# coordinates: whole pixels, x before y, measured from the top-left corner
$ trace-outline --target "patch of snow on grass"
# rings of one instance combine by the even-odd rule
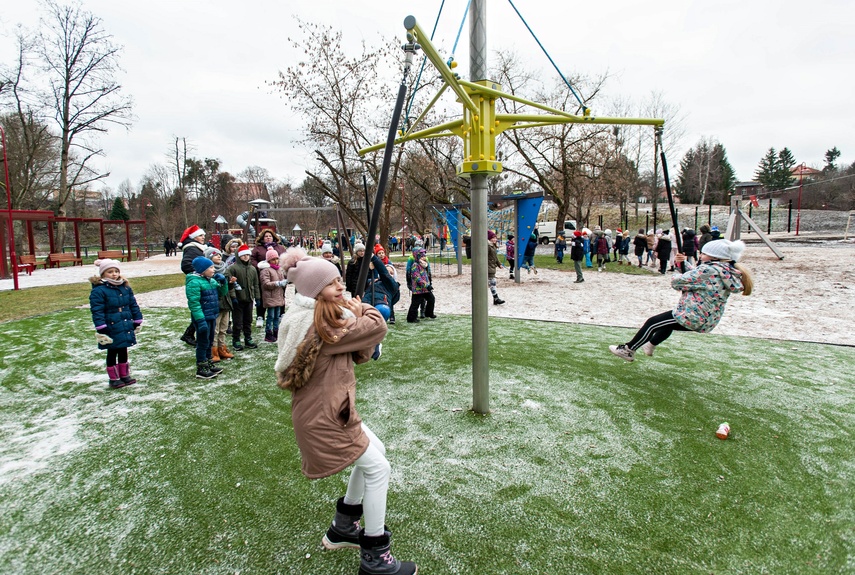
[[[75,414],[59,416],[53,411],[44,414],[38,419],[25,424],[5,425],[1,429],[4,437],[2,452],[0,456],[0,485],[19,480],[23,477],[47,468],[51,459],[67,454],[85,445],[76,437],[80,422]]]

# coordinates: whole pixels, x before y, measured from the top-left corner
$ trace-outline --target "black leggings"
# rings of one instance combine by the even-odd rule
[[[635,351],[649,341],[654,345],[658,345],[667,339],[673,331],[691,331],[686,328],[677,322],[673,315],[673,311],[669,311],[650,317],[643,325],[632,339],[625,345],[632,350]]]
[[[109,348],[111,349],[107,349],[107,353],[106,366],[109,367],[115,366],[118,363],[128,363],[128,352],[127,348],[121,348],[115,349]]]

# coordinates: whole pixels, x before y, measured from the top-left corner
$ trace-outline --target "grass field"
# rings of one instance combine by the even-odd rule
[[[387,518],[397,557],[417,561],[423,574],[558,574],[715,573],[826,574],[855,572],[855,350],[845,347],[677,333],[651,357],[627,364],[608,354],[606,344],[628,339],[629,330],[491,319],[491,415],[471,414],[471,364],[468,317],[442,317],[436,321],[390,327],[381,360],[357,367],[359,413],[385,443],[393,470]],[[132,372],[141,382],[121,390],[107,390],[103,353],[96,350],[88,309],[71,309],[0,324],[0,574],[65,574],[354,574],[359,560],[356,551],[324,552],[319,543],[347,474],[316,481],[303,479],[290,422],[289,395],[276,387],[272,371],[275,345],[240,354],[215,381],[195,380],[193,351],[176,340],[189,316],[183,309],[146,310],[140,345],[130,350]],[[726,419],[734,431],[727,441],[716,439],[714,429]]]

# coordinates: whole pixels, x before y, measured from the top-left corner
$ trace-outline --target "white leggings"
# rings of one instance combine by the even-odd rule
[[[391,467],[385,456],[385,446],[363,422],[362,429],[369,439],[370,443],[368,448],[355,462],[348,484],[343,503],[350,505],[356,505],[361,502],[363,507],[365,535],[370,536],[378,536],[383,535],[384,531],[387,494],[391,471]]]

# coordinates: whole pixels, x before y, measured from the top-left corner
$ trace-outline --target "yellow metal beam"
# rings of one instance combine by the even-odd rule
[[[664,125],[664,120],[655,118],[625,118],[593,116],[587,107],[582,115],[575,114],[503,92],[500,85],[490,80],[468,81],[460,79],[442,59],[427,35],[418,24],[414,16],[407,16],[403,23],[408,32],[408,41],[418,43],[426,56],[443,79],[443,86],[407,132],[395,140],[395,145],[422,138],[434,138],[456,135],[462,138],[464,147],[464,157],[457,169],[458,175],[465,177],[474,174],[499,174],[502,170],[502,164],[496,160],[496,136],[504,131],[570,123],[620,125],[648,125],[660,128]],[[454,92],[462,106],[462,118],[418,131],[414,131],[448,87]],[[546,112],[542,114],[496,114],[495,103],[500,98],[509,100]],[[358,150],[360,155],[384,149],[385,142]]]

